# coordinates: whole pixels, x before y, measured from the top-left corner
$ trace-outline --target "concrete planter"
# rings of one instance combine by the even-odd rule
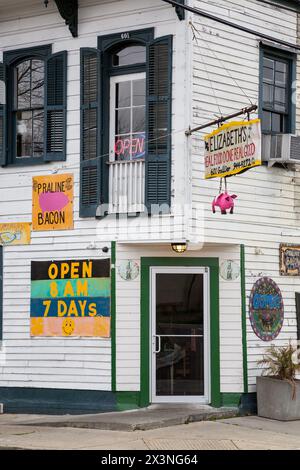
[[[288,382],[269,377],[257,377],[257,396],[258,416],[271,419],[283,421],[287,421],[300,420],[300,381],[296,381],[296,396],[294,400],[292,400],[292,387]]]

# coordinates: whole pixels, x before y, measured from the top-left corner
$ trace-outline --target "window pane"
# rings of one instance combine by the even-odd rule
[[[264,82],[271,83],[275,82],[274,81],[274,72],[275,64],[273,60],[266,58],[264,58],[263,77]]]
[[[284,88],[276,87],[275,90],[275,101],[278,103],[285,104],[286,102],[286,89]]]
[[[288,111],[288,104],[286,98],[287,93],[285,88],[281,88],[277,87],[275,89],[274,109],[277,111],[283,112],[283,113]]]
[[[276,67],[275,65],[276,71],[277,71],[285,73],[287,72],[287,64],[285,62],[277,61],[276,62]]]
[[[266,84],[264,84],[263,87],[263,100],[265,104],[269,105],[269,106],[273,104],[274,96],[274,86]]]
[[[44,111],[42,110],[40,111],[34,111],[33,114],[33,156],[36,157],[40,157],[43,155],[44,143],[43,144],[44,136]]]
[[[145,63],[146,61],[146,48],[143,46],[129,46],[127,47],[126,47],[120,51],[113,55],[113,65],[116,66],[123,66],[136,64],[141,63]]]
[[[283,132],[282,131],[281,120],[281,116],[280,114],[272,113],[272,132],[277,133]]]
[[[119,161],[128,160],[130,160],[131,156],[132,140],[131,135],[126,135],[124,136],[116,136],[115,139],[115,150],[114,148],[115,154],[115,159]]]
[[[263,66],[269,68],[274,69],[275,65],[275,64],[274,60],[270,59],[271,58],[264,57]]]
[[[44,62],[37,60],[32,60],[32,81],[31,88],[32,92],[31,103],[31,107],[35,107],[39,106],[43,107],[44,103]]]
[[[127,82],[122,82],[117,84],[116,89],[116,108],[119,108],[130,107],[131,103],[131,82],[129,81]]]
[[[138,108],[133,108],[133,117],[132,132],[141,132],[145,130],[145,107],[140,107]]]
[[[131,113],[130,109],[123,109],[116,111],[116,134],[126,134],[130,133],[131,129],[130,128],[130,121]]]
[[[17,101],[16,105],[18,109],[23,109],[30,108],[31,104],[31,61],[29,60],[23,62],[16,67],[16,83],[17,97]]]
[[[37,59],[28,59],[17,65],[15,69],[15,84],[16,96],[15,105],[17,109],[14,115],[16,124],[16,134],[15,138],[16,146],[16,158],[42,157],[44,150],[44,69],[44,62]]]
[[[137,134],[133,134],[132,137],[132,159],[135,160],[146,157],[145,156],[145,133],[141,133]]]
[[[17,158],[29,157],[33,155],[32,146],[32,111],[19,111],[17,114],[17,120],[16,124],[17,128]]]
[[[144,80],[137,80],[133,82],[133,106],[136,106],[145,105],[146,85],[146,81]]]
[[[271,112],[264,111],[263,113],[262,126],[263,131],[267,132],[271,132]]]
[[[285,86],[286,84],[287,77],[286,73],[282,72],[276,72],[275,75],[275,83],[276,85],[280,85]]]

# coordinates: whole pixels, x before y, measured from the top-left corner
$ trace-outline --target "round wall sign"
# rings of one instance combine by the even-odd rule
[[[231,260],[226,260],[221,264],[220,271],[220,275],[224,280],[229,281],[233,281],[237,279],[239,279],[238,278],[240,274],[240,269],[238,265],[235,261]]]
[[[260,279],[254,284],[250,297],[250,303],[249,307],[250,313],[250,319],[253,330],[260,339],[267,342],[274,340],[279,334],[282,328],[284,319],[284,305],[281,291],[277,284],[270,278],[265,277]]]
[[[139,263],[133,260],[126,260],[122,262],[121,262],[119,266],[118,272],[120,276],[123,280],[130,281],[134,280],[138,277],[139,273]]]

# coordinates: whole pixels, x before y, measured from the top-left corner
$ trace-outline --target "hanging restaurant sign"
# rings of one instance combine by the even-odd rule
[[[100,260],[80,260],[31,262],[31,308],[30,312],[31,322],[31,336],[52,337],[110,337],[110,297],[111,293],[110,264],[109,258]]]
[[[73,196],[74,182],[72,174],[60,174],[56,175],[40,176],[33,178],[33,201],[32,222],[34,231],[59,230],[66,230],[73,229]]]
[[[265,277],[258,280],[254,285],[251,292],[249,309],[250,313],[250,320],[253,331],[260,339],[266,342],[273,341],[279,334],[282,328],[284,320],[284,307],[282,294],[277,284],[270,278]]]
[[[300,276],[300,245],[280,244],[280,272],[282,276]]]
[[[19,245],[29,245],[31,241],[31,223],[0,223],[0,245],[4,246]]]
[[[259,118],[251,121],[244,121],[230,122],[222,126],[210,134],[204,136],[205,144],[205,178],[208,179],[217,177],[222,178],[237,174],[254,167],[261,165],[261,122]]]

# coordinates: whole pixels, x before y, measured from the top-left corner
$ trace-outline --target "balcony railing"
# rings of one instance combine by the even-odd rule
[[[145,199],[144,195],[145,189],[145,161],[140,159],[141,160],[109,162],[109,213],[135,213],[144,211],[144,203]]]

